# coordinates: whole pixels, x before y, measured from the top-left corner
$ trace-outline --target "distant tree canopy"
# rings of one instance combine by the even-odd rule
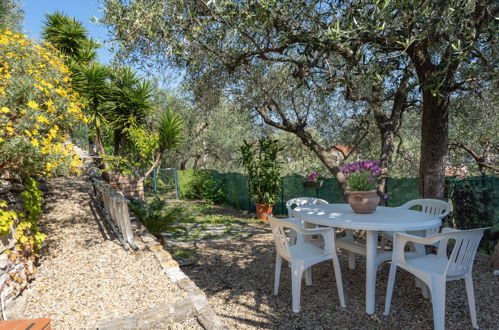
[[[380,135],[382,159],[386,170],[390,164],[403,112],[412,107],[421,107],[420,190],[423,197],[443,197],[448,144],[449,106],[453,92],[480,89],[483,81],[490,79],[497,64],[497,24],[494,17],[497,12],[497,2],[472,0],[460,1],[337,1],[285,0],[249,2],[230,1],[214,2],[172,0],[152,2],[144,0],[126,1],[102,0],[105,15],[103,19],[121,45],[122,55],[132,61],[151,59],[159,66],[175,65],[186,68],[190,78],[221,92],[228,87],[233,90],[245,91],[244,95],[268,124],[295,134],[320,158],[333,174],[338,174],[338,164],[331,159],[328,147],[316,141],[306,128],[314,105],[320,111],[339,98],[352,102],[365,113],[372,113]],[[279,90],[274,82],[265,82],[265,77],[272,76],[278,72],[283,75]],[[298,102],[290,101],[289,95],[295,95]],[[360,134],[359,143],[364,135]]]

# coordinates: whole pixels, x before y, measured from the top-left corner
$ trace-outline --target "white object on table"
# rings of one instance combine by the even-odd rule
[[[383,231],[389,231],[402,232],[431,229],[441,224],[440,218],[434,215],[411,210],[378,206],[377,210],[371,214],[355,214],[348,204],[329,204],[325,205],[321,205],[302,207],[298,207],[294,209],[294,215],[304,221],[319,225],[356,230],[366,230],[366,249],[353,242],[341,241],[337,240],[337,246],[349,250],[354,250],[355,253],[366,254],[366,312],[372,315],[375,311],[375,298],[376,276],[377,267],[380,263],[391,259],[391,252],[377,251],[377,244],[378,232]]]
[[[464,279],[466,288],[472,324],[474,328],[478,329],[472,276],[472,269],[474,258],[484,231],[491,227],[467,230],[460,230],[444,228],[441,233],[424,238],[408,234],[396,233],[394,239],[393,255],[387,290],[384,315],[388,315],[391,301],[397,266],[402,268],[420,278],[430,289],[432,300],[434,323],[434,329],[441,330],[445,329],[445,303],[446,281]],[[439,242],[438,253],[414,257],[407,257],[404,248],[409,241],[425,245],[429,245]],[[449,240],[454,240],[455,243],[449,258],[447,254],[447,245]]]
[[[269,216],[269,223],[271,227],[275,242],[276,250],[276,259],[275,276],[274,295],[278,295],[282,258],[291,263],[292,287],[292,306],[293,312],[298,313],[300,310],[300,297],[302,276],[305,271],[306,285],[312,285],[312,266],[321,262],[332,259],[334,268],[339,298],[341,307],[345,307],[345,302],[344,297],[340,266],[335,246],[335,234],[333,228],[320,228],[304,229],[287,219],[279,219]],[[284,228],[289,228],[294,230],[301,235],[322,235],[325,243],[324,248],[320,248],[311,243],[304,241],[297,241],[295,245],[290,245]]]

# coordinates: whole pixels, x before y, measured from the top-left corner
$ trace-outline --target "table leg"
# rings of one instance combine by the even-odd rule
[[[377,250],[377,242],[378,232],[369,230],[365,232],[367,237],[366,244],[366,312],[369,314],[373,314],[375,311],[375,300],[376,280],[377,262],[376,264]]]
[[[354,270],[356,266],[355,263],[355,253],[351,251],[348,251],[348,265],[349,269]],[[354,240],[353,234],[353,230],[351,229],[346,229],[346,238],[348,241],[353,242]]]

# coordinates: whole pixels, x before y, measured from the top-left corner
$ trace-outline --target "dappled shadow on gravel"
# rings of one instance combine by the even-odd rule
[[[154,254],[138,241],[139,251],[125,250],[109,229],[101,214],[97,211],[92,192],[92,184],[88,178],[66,177],[68,178],[53,178],[46,182],[45,211],[40,221],[41,230],[47,235],[40,257],[40,264],[27,294],[27,300],[24,310],[17,318],[34,318],[47,317],[53,320],[52,325],[54,329],[95,329],[98,322],[138,314],[155,307],[185,299],[185,292],[181,290],[165,276]]]
[[[44,189],[44,198],[43,217],[57,217],[58,222],[46,221],[40,221],[40,226],[41,232],[45,233],[47,237],[43,245],[41,255],[50,255],[52,249],[57,249],[61,248],[60,244],[64,241],[60,240],[61,231],[66,230],[74,234],[74,239],[81,248],[87,248],[102,243],[107,240],[119,242],[111,231],[102,214],[99,213],[95,205],[96,201],[93,197],[91,186],[91,182],[85,178],[75,178],[71,181],[66,178],[53,178],[51,184],[56,184],[58,189],[48,189],[49,185],[45,183],[42,188]],[[94,236],[95,224],[96,224],[102,237]],[[91,213],[87,212],[90,208]]]
[[[198,258],[193,266],[184,267],[183,271],[206,293],[213,308],[232,328],[293,328],[298,329],[311,328],[378,329],[433,329],[433,320],[431,302],[423,298],[420,292],[414,285],[414,277],[402,270],[398,271],[392,303],[392,312],[390,316],[383,316],[386,285],[388,277],[389,263],[383,264],[378,271],[376,295],[376,313],[372,315],[365,314],[365,264],[362,257],[357,257],[357,269],[348,270],[346,256],[340,254],[340,260],[347,307],[343,310],[339,304],[332,262],[326,262],[313,267],[313,286],[302,285],[301,313],[295,315],[291,310],[291,286],[290,271],[287,264],[283,264],[279,297],[272,296],[275,253],[272,237],[265,225],[261,225],[266,234],[259,234],[246,238],[235,238],[231,240],[215,240],[198,244]],[[474,278],[479,324],[483,329],[493,329],[497,324],[496,319],[499,303],[496,296],[499,291],[499,282],[482,260],[478,260],[475,265]],[[463,281],[447,283],[447,305],[446,324],[449,329],[471,329],[467,302]]]

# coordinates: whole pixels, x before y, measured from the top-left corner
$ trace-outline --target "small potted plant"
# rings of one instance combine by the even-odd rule
[[[322,187],[324,181],[318,174],[314,172],[304,178],[303,184],[304,188],[313,188],[317,189],[321,187]]]
[[[282,148],[278,145],[277,141],[269,138],[263,138],[256,142],[249,143],[245,141],[240,148],[241,156],[239,164],[243,166],[249,178],[249,187],[250,193],[256,205],[257,216],[261,219],[268,220],[265,214],[272,214],[272,209],[278,197],[281,187],[280,163],[277,159],[277,154]]]
[[[345,164],[341,171],[347,178],[347,184],[348,202],[355,213],[366,214],[375,212],[380,199],[376,191],[377,181],[381,173],[379,160],[373,161],[359,161]]]

